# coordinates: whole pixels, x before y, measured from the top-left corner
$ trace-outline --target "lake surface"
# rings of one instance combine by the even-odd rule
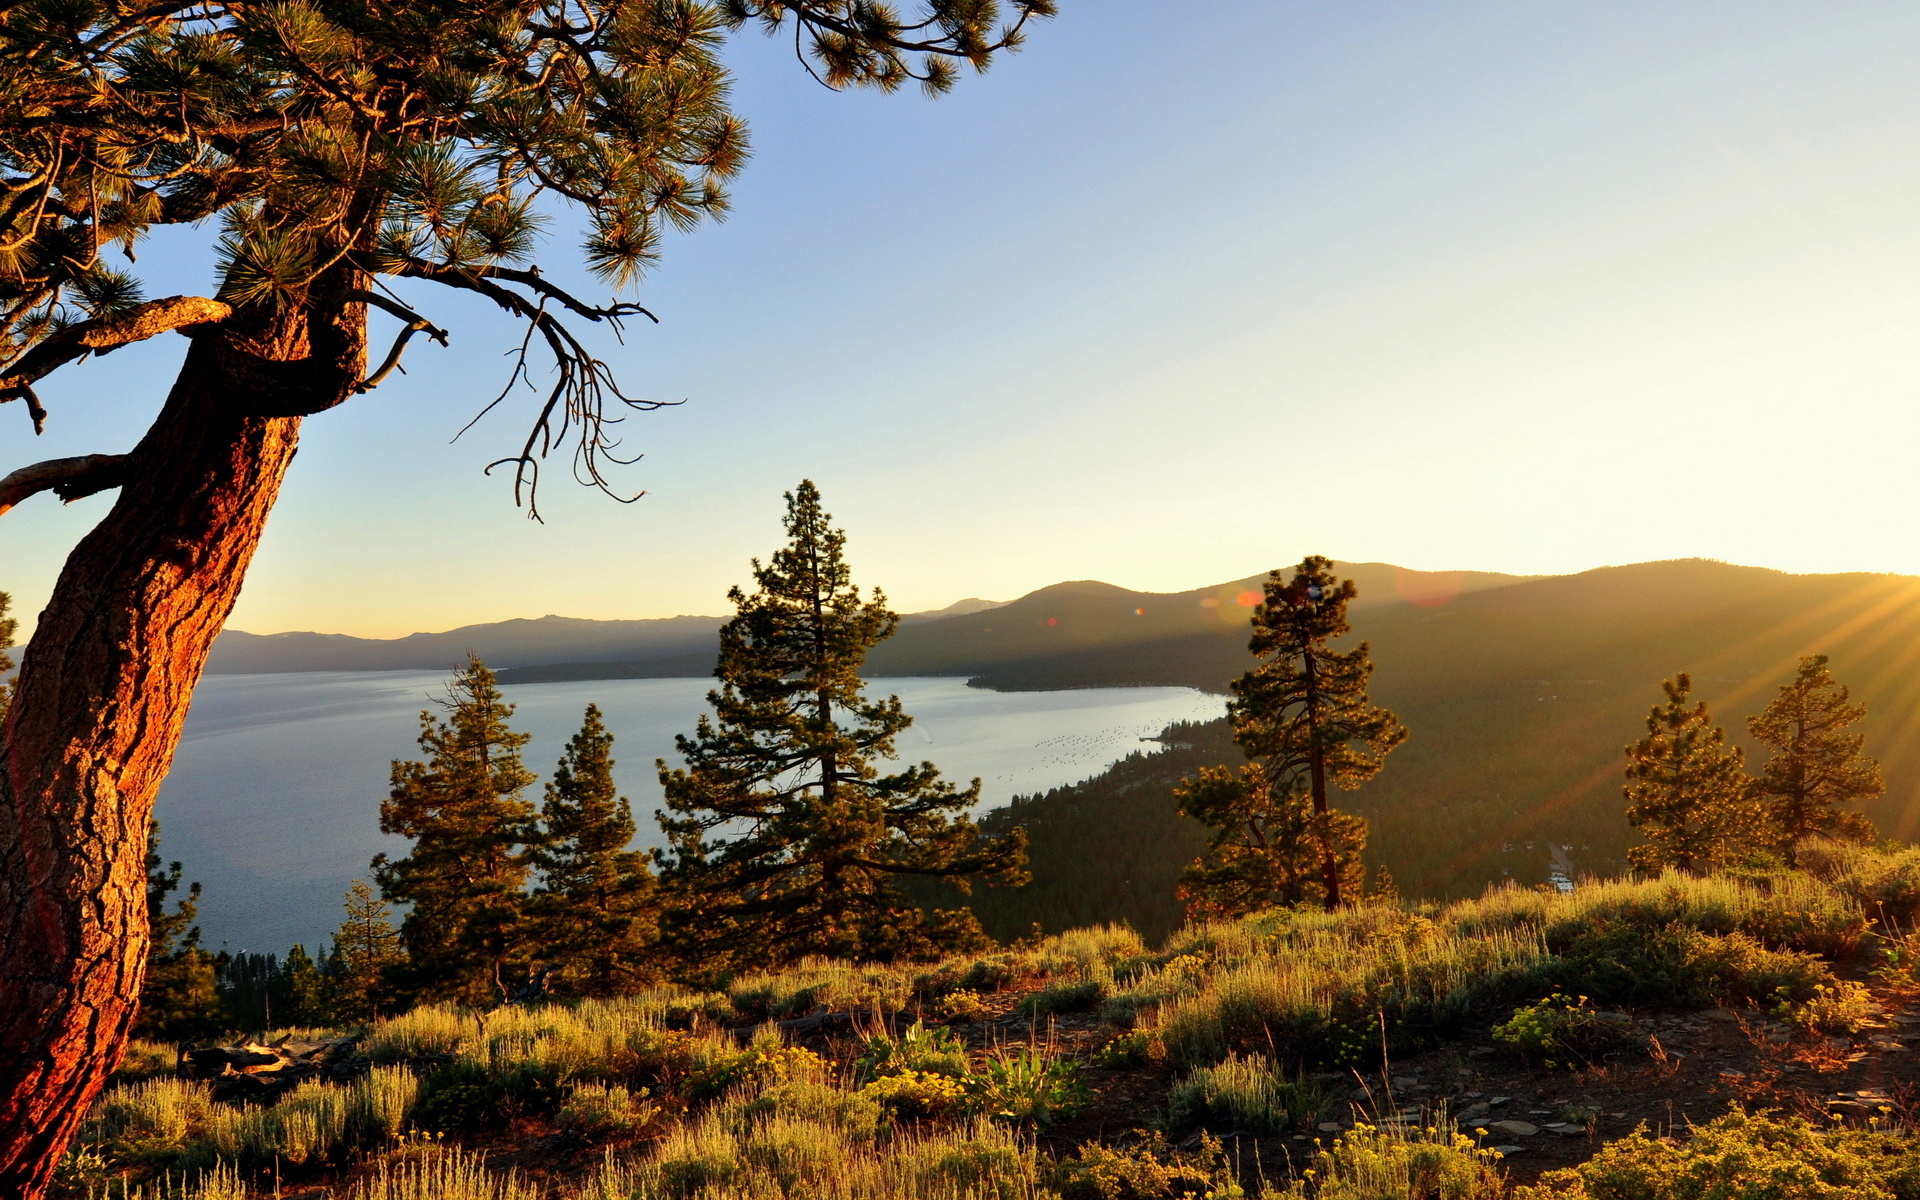
[[[444,692],[446,676],[438,671],[207,676],[198,689],[171,774],[157,802],[164,858],[184,861],[186,878],[204,882],[200,914],[204,943],[211,949],[282,951],[296,940],[314,950],[339,925],[342,893],[377,853],[404,854],[408,842],[380,834],[377,821],[393,758],[418,758],[419,712]],[[1214,719],[1224,711],[1224,698],[1182,688],[1120,688],[1002,694],[968,687],[957,677],[871,680],[870,692],[898,694],[916,724],[899,738],[900,753],[910,761],[931,760],[959,784],[981,777],[983,808],[1097,774],[1173,721]],[[673,735],[691,732],[712,681],[705,678],[538,683],[503,689],[517,709],[512,725],[533,737],[524,754],[529,769],[548,776],[589,702],[598,704],[615,739],[616,778],[635,809],[640,845],[658,845],[656,757],[677,765]]]

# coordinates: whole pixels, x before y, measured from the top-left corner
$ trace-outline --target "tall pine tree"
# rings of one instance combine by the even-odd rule
[[[482,1004],[511,995],[527,965],[526,890],[538,834],[533,804],[521,796],[535,778],[522,764],[518,751],[529,739],[508,726],[514,707],[504,702],[493,675],[475,656],[453,678],[447,698],[439,702],[447,719],[422,711],[419,744],[428,761],[394,761],[390,795],[381,808],[381,831],[413,839],[412,852],[396,862],[378,855],[372,869],[386,899],[413,905],[401,925],[414,991],[422,997]]]
[[[392,1007],[395,974],[401,973],[407,959],[400,934],[391,924],[389,906],[364,882],[356,879],[348,890],[344,904],[346,919],[333,936],[333,947],[327,963],[331,1006],[338,1019],[373,1023]]]
[[[1875,798],[1885,791],[1877,761],[1862,754],[1863,734],[1846,732],[1866,716],[1865,706],[1851,704],[1849,690],[1832,678],[1825,654],[1800,658],[1795,679],[1783,686],[1774,700],[1748,723],[1751,734],[1775,752],[1765,765],[1756,788],[1771,839],[1791,866],[1802,843],[1815,835],[1870,842],[1878,832],[1865,814],[1841,809],[1840,805]]]
[[[1366,834],[1365,819],[1330,808],[1328,781],[1350,791],[1374,776],[1408,733],[1392,713],[1371,703],[1366,689],[1373,669],[1366,642],[1344,653],[1331,649],[1332,641],[1350,632],[1345,610],[1358,591],[1354,582],[1336,579],[1327,558],[1309,555],[1288,582],[1277,568],[1267,578],[1264,602],[1255,608],[1249,650],[1262,661],[1234,682],[1229,712],[1236,742],[1251,761],[1237,777],[1218,768],[1182,785],[1182,811],[1218,829],[1207,854],[1183,876],[1182,894],[1201,912],[1230,913],[1300,897],[1303,855],[1318,860],[1318,897],[1329,911],[1358,896]]]
[[[177,861],[162,865],[159,821],[150,819],[146,860],[147,891],[151,941],[135,1031],[137,1036],[169,1040],[193,1039],[216,1032],[219,1024],[219,997],[213,957],[200,946],[201,931],[195,923],[202,884],[193,881],[170,913],[167,908],[168,896],[180,889],[184,867]]]
[[[978,800],[979,780],[959,791],[929,762],[881,771],[896,758],[895,738],[912,723],[897,697],[865,698],[859,669],[868,650],[894,631],[897,621],[878,589],[864,599],[843,558],[844,534],[833,528],[811,480],[786,496],[788,542],[765,566],[754,560],[755,593],[729,592],[738,614],[720,631],[719,688],[708,694],[714,717],[701,717],[695,737],[676,739],[685,768],[659,766],[668,810],[660,819],[670,846],[660,859],[670,902],[666,929],[686,975],[708,975],[743,965],[773,965],[816,954],[871,960],[922,956],[984,944],[977,920],[966,910],[922,911],[900,888],[901,877],[947,879],[966,891],[974,877],[1016,883],[1024,878],[1024,834],[985,839],[966,815]]]
[[[1742,849],[1751,831],[1750,781],[1745,772],[1743,751],[1726,743],[1725,731],[1713,723],[1704,701],[1689,705],[1691,681],[1687,673],[1663,682],[1667,704],[1653,707],[1646,720],[1647,734],[1625,751],[1630,761],[1626,771],[1627,818],[1646,840],[1627,852],[1633,866],[1652,873],[1671,866],[1690,872],[1705,872],[1725,863]]]
[[[654,970],[659,926],[655,883],[644,852],[628,849],[636,828],[628,799],[617,794],[613,778],[612,735],[605,729],[598,706],[588,705],[581,728],[570,741],[545,792],[541,814],[546,837],[535,858],[542,882],[531,903],[538,925],[541,962],[555,970],[554,988],[564,994],[607,996],[647,982]]]

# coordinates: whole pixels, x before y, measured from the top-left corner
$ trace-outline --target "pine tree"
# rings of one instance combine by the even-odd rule
[[[530,739],[507,726],[514,707],[504,702],[493,675],[475,656],[453,678],[447,698],[438,702],[448,717],[442,722],[430,710],[422,712],[419,744],[428,761],[394,761],[390,795],[381,808],[381,831],[414,840],[408,856],[392,862],[382,853],[372,868],[385,899],[412,904],[401,929],[415,990],[423,997],[480,1004],[510,996],[527,957],[526,896],[537,834],[534,806],[520,795],[535,779],[523,766],[518,751]]]
[[[1845,732],[1867,715],[1864,705],[1849,704],[1850,691],[1831,677],[1825,654],[1801,658],[1795,679],[1784,686],[1765,710],[1747,722],[1752,736],[1775,751],[1755,785],[1770,838],[1791,866],[1801,843],[1816,835],[1871,842],[1878,832],[1865,814],[1840,809],[1840,805],[1875,798],[1885,791],[1877,761],[1862,754],[1863,734]]]
[[[1626,772],[1627,818],[1646,840],[1628,851],[1629,860],[1640,870],[1655,873],[1668,866],[1691,872],[1705,872],[1728,862],[1743,846],[1751,831],[1750,781],[1745,772],[1743,751],[1726,743],[1725,731],[1713,723],[1704,700],[1689,707],[1691,677],[1683,672],[1662,684],[1668,703],[1652,708],[1646,720],[1647,734],[1625,751],[1630,760]]]
[[[1263,661],[1235,681],[1228,709],[1236,743],[1252,762],[1236,775],[1217,768],[1181,785],[1182,811],[1218,830],[1206,854],[1182,877],[1182,895],[1201,913],[1233,914],[1276,903],[1297,903],[1306,897],[1305,862],[1318,863],[1317,897],[1329,911],[1358,896],[1367,829],[1365,819],[1330,808],[1327,781],[1350,791],[1374,776],[1408,733],[1392,713],[1371,703],[1366,690],[1373,669],[1366,642],[1347,652],[1334,652],[1329,643],[1349,632],[1345,609],[1358,592],[1355,583],[1334,578],[1329,559],[1305,557],[1289,583],[1276,568],[1266,581],[1264,602],[1254,609],[1250,651]]]
[[[275,1010],[277,1027],[297,1027],[324,1024],[329,1017],[324,980],[315,961],[305,950],[302,944],[296,943],[291,947],[280,969]]]
[[[390,1007],[394,994],[393,976],[402,970],[407,959],[400,934],[391,924],[388,905],[363,881],[355,880],[348,890],[344,905],[347,917],[333,937],[333,949],[326,966],[332,1009],[338,1020],[376,1022]]]
[[[158,820],[150,820],[146,861],[148,910],[151,933],[149,954],[135,1030],[137,1036],[168,1040],[192,1039],[217,1031],[219,999],[213,957],[199,946],[201,931],[195,923],[202,884],[193,881],[172,912],[167,911],[167,897],[180,889],[184,868],[178,860],[163,866]]]
[[[719,688],[708,695],[714,716],[701,718],[695,736],[676,739],[685,769],[659,767],[668,811],[659,820],[670,841],[661,876],[670,898],[668,933],[688,975],[707,975],[744,964],[776,965],[814,954],[869,960],[913,957],[984,944],[977,920],[966,910],[922,911],[901,891],[901,877],[947,879],[966,891],[974,876],[1015,883],[1023,879],[1024,834],[984,840],[966,813],[978,802],[979,780],[959,791],[928,762],[882,773],[879,763],[896,758],[895,738],[912,723],[897,697],[866,699],[859,669],[868,650],[893,632],[898,621],[877,589],[864,600],[843,558],[844,534],[832,528],[811,480],[786,496],[788,542],[766,565],[753,561],[757,592],[729,591],[737,613],[720,631]]]
[[[570,740],[546,790],[541,812],[546,841],[535,854],[542,881],[532,903],[539,923],[540,960],[556,971],[555,988],[565,994],[607,996],[648,981],[653,970],[658,921],[655,883],[644,852],[628,849],[636,828],[628,799],[617,795],[613,778],[612,735],[606,731],[598,706],[588,705],[580,731]]]
[[[13,645],[17,629],[17,621],[7,616],[12,602],[9,594],[0,591],[0,675],[10,672],[15,666],[14,660],[5,652]],[[12,689],[11,681],[0,680],[0,721],[4,721]]]

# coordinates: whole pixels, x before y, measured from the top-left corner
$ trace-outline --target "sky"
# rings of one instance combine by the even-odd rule
[[[1168,592],[1241,577],[1312,554],[1422,568],[1548,573],[1696,555],[1793,570],[1920,572],[1914,513],[1920,389],[1920,8],[1882,3],[1495,3],[1065,0],[1024,50],[941,98],[830,92],[806,77],[786,44],[743,31],[729,52],[755,147],[726,221],[674,239],[637,296],[662,319],[599,342],[630,394],[685,403],[629,420],[626,445],[646,456],[615,479],[645,497],[627,506],[571,484],[556,460],[533,524],[482,466],[519,445],[534,397],[522,394],[452,441],[503,381],[515,328],[453,293],[407,292],[455,341],[409,349],[406,375],[306,423],[300,452],[230,625],[259,633],[298,629],[386,637],[520,616],[645,617],[725,612],[724,591],[780,543],[781,492],[811,477],[847,534],[855,574],[908,612],[1085,578]],[[0,406],[0,470],[59,455],[127,450],[155,412],[186,343],[171,336],[63,370],[41,388],[53,418],[37,439],[18,405]],[[110,495],[63,506],[43,494],[0,518],[0,583],[30,627],[74,541],[105,513]],[[206,229],[169,230],[141,250],[149,296],[213,288]],[[588,289],[564,221],[539,256],[546,272]]]

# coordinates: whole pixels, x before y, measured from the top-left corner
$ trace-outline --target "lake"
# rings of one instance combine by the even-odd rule
[[[200,914],[204,944],[213,949],[283,951],[296,940],[313,950],[339,925],[342,893],[377,853],[404,854],[408,842],[379,833],[378,816],[393,758],[417,758],[418,713],[444,692],[446,676],[436,671],[206,676],[197,691],[174,766],[157,802],[164,858],[184,862],[186,878],[204,883]],[[1224,698],[1182,688],[1119,688],[1003,694],[969,687],[958,677],[871,680],[870,692],[898,694],[916,724],[899,738],[900,753],[911,761],[931,760],[959,784],[981,777],[983,808],[1097,774],[1173,721],[1213,719],[1224,711]],[[515,728],[532,736],[524,762],[544,779],[590,703],[598,703],[615,738],[616,779],[634,806],[641,845],[660,844],[652,815],[661,797],[653,760],[664,756],[675,766],[674,735],[692,732],[711,679],[653,679],[532,684],[505,688]]]

